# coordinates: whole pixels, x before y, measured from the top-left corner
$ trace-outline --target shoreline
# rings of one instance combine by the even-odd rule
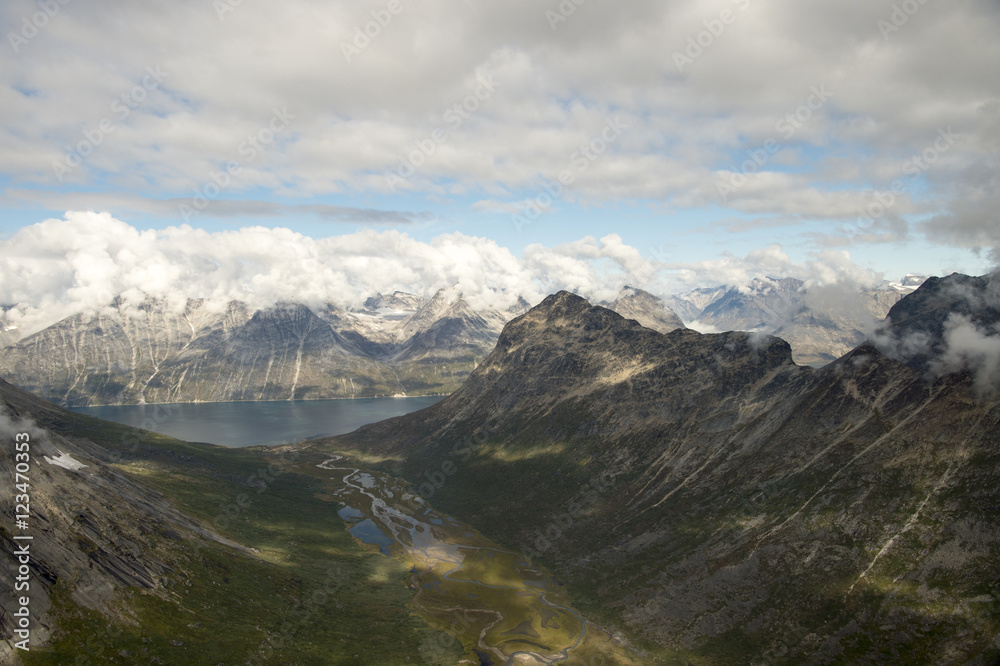
[[[301,402],[315,402],[339,400],[394,400],[433,397],[449,397],[451,393],[393,396],[343,397],[284,400],[240,400],[218,401],[189,401],[101,404],[96,404],[77,406],[61,406],[71,411],[78,409],[85,409],[101,407],[130,407],[176,405],[238,404],[288,403]]]

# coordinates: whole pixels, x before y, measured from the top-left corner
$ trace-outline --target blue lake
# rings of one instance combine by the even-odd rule
[[[161,433],[187,441],[212,443],[232,447],[289,443],[315,437],[348,433],[363,425],[423,409],[441,400],[441,396],[429,397],[350,399],[335,400],[168,404],[85,407],[72,408],[76,412]]]

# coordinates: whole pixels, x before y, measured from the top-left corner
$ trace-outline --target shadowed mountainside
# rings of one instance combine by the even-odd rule
[[[584,611],[643,635],[669,658],[716,663],[818,663],[851,662],[991,663],[1000,656],[1000,590],[994,573],[1000,556],[1000,417],[997,394],[973,388],[976,366],[956,366],[935,376],[900,363],[867,342],[822,370],[794,365],[787,342],[744,332],[704,335],[682,329],[661,335],[563,291],[506,326],[495,349],[457,392],[433,407],[309,446],[381,460],[383,466],[413,481],[413,490],[507,545],[539,558],[567,583]],[[954,312],[973,309],[982,326],[998,323],[989,303],[998,279],[994,276],[973,279],[958,275],[931,282],[895,306],[895,315],[914,309],[944,322]],[[972,287],[948,290],[946,299],[927,298],[943,285]]]

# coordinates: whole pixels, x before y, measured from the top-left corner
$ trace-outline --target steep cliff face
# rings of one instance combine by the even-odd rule
[[[0,370],[18,386],[64,405],[210,401],[277,400],[438,394],[452,392],[491,349],[510,313],[475,312],[455,289],[443,290],[429,303],[403,292],[371,298],[365,311],[348,311],[329,306],[318,314],[301,304],[282,304],[252,313],[245,304],[234,302],[222,311],[211,311],[203,301],[191,301],[181,312],[150,299],[136,307],[120,299],[100,313],[76,315],[0,351]]]
[[[473,310],[454,288],[447,290],[441,290],[406,322],[399,336],[405,340],[395,358],[396,362],[408,362],[431,363],[445,361],[465,361],[471,365],[483,359],[489,353],[508,317],[498,312],[479,313]]]
[[[207,340],[193,346],[191,356],[165,365],[160,383],[148,385],[145,394],[147,402],[168,402],[172,391],[194,401],[285,400],[347,395],[400,392],[391,373],[383,364],[366,358],[358,344],[342,336],[305,306],[293,304],[280,304],[274,308],[256,312],[246,323],[223,340]]]
[[[823,663],[848,662],[986,663],[1000,656],[1000,593],[994,571],[1000,548],[1000,401],[974,383],[974,368],[942,369],[933,376],[892,359],[874,345],[864,344],[821,370],[796,366],[787,343],[769,336],[740,333],[705,335],[682,329],[663,335],[562,292],[506,326],[494,350],[457,393],[428,409],[313,445],[324,449],[380,456],[434,503],[549,565],[566,580],[585,609],[608,621],[621,620],[676,658],[721,663]],[[944,321],[965,305],[945,297],[930,304],[927,316]],[[897,305],[896,314],[919,309],[936,287],[933,283]],[[986,307],[972,306],[982,331],[999,321]],[[987,293],[996,279],[984,279],[979,292]],[[954,276],[944,280],[955,287],[967,279]]]
[[[206,309],[201,301],[191,301],[184,310],[176,312],[151,300],[132,308],[118,299],[102,312],[76,315],[0,351],[0,363],[6,376],[23,388],[64,404],[143,402],[151,385],[155,396],[176,399],[181,391],[157,390],[166,383],[162,374],[178,361],[197,357],[199,349],[224,344],[251,316],[241,304],[233,303],[220,313]]]

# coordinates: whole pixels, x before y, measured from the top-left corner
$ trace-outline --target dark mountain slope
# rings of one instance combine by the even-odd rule
[[[319,448],[380,457],[432,502],[544,562],[567,581],[585,610],[609,622],[619,619],[660,646],[670,658],[717,663],[803,663],[864,662],[983,663],[1000,656],[1000,590],[994,574],[1000,555],[1000,409],[996,398],[974,390],[970,371],[933,375],[905,366],[867,343],[820,371],[795,365],[783,340],[740,333],[701,335],[687,330],[661,335],[562,292],[506,326],[495,349],[458,392],[429,409],[317,444]],[[945,299],[934,308],[948,310],[956,303]]]
[[[990,275],[977,277],[954,274],[945,278],[929,278],[921,288],[891,308],[884,322],[873,335],[873,342],[887,355],[916,369],[938,371],[958,362],[965,351],[981,351],[987,357],[978,360],[989,362],[989,356],[1000,356],[1000,342],[989,343],[988,337],[996,338],[1000,330],[1000,271]]]

